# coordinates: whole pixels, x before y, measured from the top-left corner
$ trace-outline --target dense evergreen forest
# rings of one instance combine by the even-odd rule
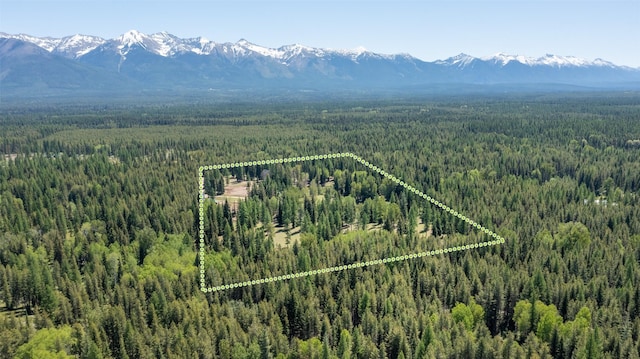
[[[640,358],[640,96],[632,93],[601,94],[438,98],[347,102],[167,104],[2,106],[0,117],[0,358]],[[200,291],[199,244],[199,166],[340,152],[354,153],[506,238],[505,244],[207,293]],[[207,170],[205,178],[205,272],[208,287],[486,240],[485,235],[404,188],[346,158]],[[227,189],[245,189],[246,199],[228,197]]]

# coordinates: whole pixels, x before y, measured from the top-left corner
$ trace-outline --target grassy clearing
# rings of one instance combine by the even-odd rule
[[[247,198],[251,187],[255,184],[255,181],[238,181],[233,177],[227,177],[227,183],[225,186],[223,194],[214,196],[214,200],[219,204],[224,204],[225,201],[228,201],[230,205],[236,206],[242,200]]]
[[[427,225],[420,220],[416,228],[416,233],[423,236],[428,237],[432,235],[432,227],[430,224],[427,228]]]
[[[277,247],[283,248],[293,246],[293,244],[300,241],[301,228],[300,226],[290,229],[290,242],[287,246],[287,234],[285,228],[281,227],[276,227],[273,239],[275,249]]]
[[[223,195],[217,195],[213,198],[217,204],[222,205],[227,201],[233,211],[238,210],[238,203],[248,197],[250,189],[254,186],[256,181],[237,181],[235,177],[228,177]],[[275,226],[273,236],[274,248],[285,248],[293,246],[294,243],[299,243],[301,234],[301,226],[289,229],[289,235],[284,227]],[[431,227],[428,227],[420,220],[416,228],[416,233],[421,236],[427,237],[431,236]],[[315,197],[316,202],[319,203],[323,201],[326,188],[333,187],[333,181],[329,181],[324,185],[318,187],[319,192]],[[339,232],[343,234],[359,230],[359,225],[355,222],[346,226]],[[368,223],[365,228],[368,232],[384,230],[383,225],[375,223]],[[311,193],[309,185],[301,189],[305,197],[309,197]],[[256,229],[263,229],[262,223],[258,223]],[[265,239],[270,235],[265,229]],[[233,218],[234,224],[237,218],[234,214]],[[222,236],[218,239],[222,242]],[[302,203],[304,198],[299,201]]]
[[[275,248],[282,248],[291,247],[295,242],[299,242],[301,233],[301,227],[299,226],[294,228],[290,229],[290,238],[289,245],[286,244],[287,233],[284,227],[275,227],[275,230],[273,238]],[[432,236],[432,231],[431,226],[427,226],[420,221],[416,228],[416,232],[418,235],[426,238]],[[366,224],[366,232],[382,231],[385,230],[383,224],[372,223]],[[359,230],[358,224],[354,222],[350,225],[345,226],[340,233],[345,234]],[[265,238],[269,234],[265,232]]]
[[[20,325],[25,326],[28,320],[29,326],[33,329],[35,329],[35,314],[26,315],[27,311],[24,305],[21,305],[13,309],[9,310],[5,302],[0,299],[0,322],[7,320],[17,320]]]

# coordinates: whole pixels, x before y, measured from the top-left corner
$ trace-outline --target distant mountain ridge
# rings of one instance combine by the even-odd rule
[[[516,55],[502,54],[481,58],[463,54],[432,62],[423,61],[407,54],[380,54],[361,48],[350,50],[320,49],[297,44],[271,48],[261,46],[242,39],[235,43],[219,43],[200,37],[183,39],[166,32],[147,35],[137,31],[131,30],[113,39],[104,39],[96,36],[76,35],[61,38],[37,37],[23,34],[13,35],[0,32],[0,87],[4,94],[51,90],[80,90],[103,91],[183,89],[187,90],[276,88],[305,90],[415,88],[452,84],[488,85],[549,84],[606,88],[640,88],[640,69],[616,65],[600,58],[592,61],[570,56],[547,55],[537,58]]]

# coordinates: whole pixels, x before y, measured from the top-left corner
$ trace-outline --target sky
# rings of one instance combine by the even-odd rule
[[[474,0],[423,0],[419,1],[347,0],[338,1],[292,0],[287,1],[147,0],[65,0],[61,1],[13,0],[0,0],[0,31],[12,34],[23,33],[36,36],[62,37],[78,33],[113,38],[133,28],[146,34],[165,31],[180,37],[205,37],[216,42],[235,42],[243,38],[258,45],[273,47],[296,43],[314,47],[338,49],[351,49],[362,47],[374,52],[386,54],[407,53],[426,61],[443,59],[463,53],[478,57],[490,56],[500,52],[515,55],[538,57],[550,54],[581,57],[590,60],[601,58],[619,65],[640,67],[640,0],[609,1],[567,0],[508,0],[496,1]]]

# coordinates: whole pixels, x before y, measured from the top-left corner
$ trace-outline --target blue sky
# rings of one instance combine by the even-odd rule
[[[591,60],[599,57],[621,65],[640,67],[640,0],[612,1],[556,0],[463,1],[455,0],[390,1],[374,0],[313,1],[309,0],[285,1],[237,1],[96,0],[39,1],[31,0],[0,0],[0,32],[59,37],[79,33],[111,38],[133,29],[148,33],[166,31],[180,37],[202,36],[217,42],[234,42],[243,38],[260,45],[272,47],[295,43],[324,48],[355,48],[361,46],[378,53],[407,53],[427,61],[446,58],[462,52],[475,56],[489,56],[499,52],[537,57],[548,53],[581,57]]]

